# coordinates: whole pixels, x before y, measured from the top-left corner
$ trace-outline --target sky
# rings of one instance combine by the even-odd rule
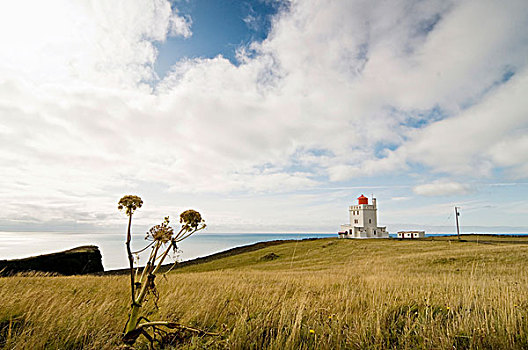
[[[126,228],[127,220],[117,209],[118,199],[127,193],[142,196],[145,205],[134,215],[135,229],[140,231],[158,223],[167,215],[175,219],[185,208],[200,210],[208,225],[208,232],[336,232],[348,219],[347,207],[361,194],[378,198],[378,222],[389,229],[454,227],[453,206],[461,207],[460,225],[480,231],[528,231],[528,3],[524,0],[495,1],[483,0],[434,1],[428,0],[361,1],[351,0],[215,0],[99,0],[1,1],[0,7],[0,231],[110,233]]]

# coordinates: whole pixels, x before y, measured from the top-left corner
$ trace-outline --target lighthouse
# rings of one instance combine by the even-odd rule
[[[357,198],[358,202],[357,205],[353,205],[349,206],[350,224],[343,224],[339,233],[338,232],[339,238],[388,238],[388,234],[385,227],[377,227],[377,212],[376,199],[372,197],[372,204],[369,204],[369,199],[362,194],[361,196]]]

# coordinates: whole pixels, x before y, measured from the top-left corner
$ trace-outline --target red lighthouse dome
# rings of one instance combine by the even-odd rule
[[[364,204],[368,204],[368,198],[366,197],[362,194],[361,196],[356,199],[358,199],[358,203],[359,205]]]

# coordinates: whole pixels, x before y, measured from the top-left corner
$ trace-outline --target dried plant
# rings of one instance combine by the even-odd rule
[[[152,322],[145,317],[140,315],[142,308],[147,301],[149,295],[154,296],[153,300],[156,305],[159,298],[155,283],[156,275],[171,251],[176,252],[178,248],[177,243],[185,239],[194,233],[207,227],[200,213],[191,209],[184,211],[180,216],[181,229],[177,230],[170,226],[170,218],[166,216],[161,224],[153,226],[147,233],[145,239],[150,242],[146,247],[136,252],[130,251],[130,244],[131,236],[130,232],[131,218],[134,211],[142,205],[142,200],[136,196],[125,196],[119,202],[118,209],[126,209],[126,213],[129,217],[126,246],[130,264],[131,290],[132,301],[130,314],[123,333],[123,342],[128,345],[133,345],[140,335],[144,335],[152,345],[156,342],[160,342],[167,333],[164,329],[185,330],[202,334],[213,334],[194,328],[185,326],[174,322],[160,321]],[[145,267],[141,271],[140,277],[136,280],[138,272],[133,265],[133,254],[137,254],[149,248],[151,246],[151,251]]]
[[[131,287],[132,295],[132,303],[134,303],[134,283],[133,258],[131,249],[130,245],[131,239],[131,232],[132,216],[135,211],[141,207],[143,203],[142,199],[138,196],[132,195],[126,195],[119,200],[118,205],[118,210],[125,210],[126,215],[129,217],[126,242],[127,253],[129,262]]]

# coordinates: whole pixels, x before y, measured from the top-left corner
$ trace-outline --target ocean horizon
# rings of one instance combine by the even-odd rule
[[[0,260],[23,258],[65,250],[84,245],[95,245],[99,247],[103,257],[103,265],[106,270],[124,268],[128,266],[125,247],[125,235],[121,233],[117,234],[111,233],[75,233],[53,232],[14,232],[0,231]],[[313,238],[337,238],[337,233],[203,233],[199,232],[178,244],[179,251],[167,262],[171,262],[175,259],[183,261],[205,256],[233,248],[264,241],[281,240],[297,240]],[[528,236],[528,232],[461,232],[462,235],[480,234],[485,235],[497,235]],[[144,239],[144,234],[134,234],[132,240],[132,250],[138,250],[144,247],[147,243]],[[426,237],[443,236],[456,236],[455,232],[437,232],[433,233],[426,233]],[[389,238],[395,238],[397,234],[391,233]],[[142,263],[141,255],[138,264]]]
[[[99,247],[103,258],[103,265],[105,270],[123,268],[128,266],[125,247],[125,235],[121,233],[76,233],[54,232],[16,232],[0,231],[0,260],[25,258],[38,255],[51,253],[85,245],[95,245]],[[178,244],[178,252],[172,256],[168,263],[175,260],[182,261],[205,256],[236,247],[264,241],[279,240],[296,240],[310,238],[324,238],[337,237],[336,233],[206,233],[198,232]],[[138,250],[144,248],[147,244],[144,238],[146,234],[132,234],[132,250]],[[140,255],[139,263],[142,264],[142,256]]]

